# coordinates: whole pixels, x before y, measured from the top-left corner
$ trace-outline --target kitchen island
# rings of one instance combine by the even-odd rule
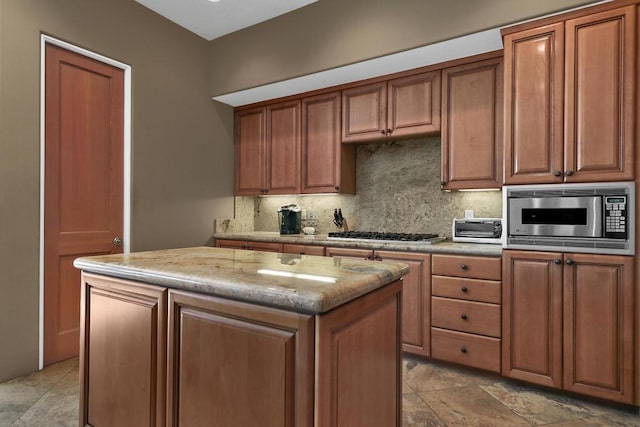
[[[408,272],[408,265],[333,258],[204,247],[79,258],[74,263],[82,272],[80,376],[80,425],[138,425],[308,426],[353,425],[384,426],[401,425],[401,366],[400,333],[401,277]]]

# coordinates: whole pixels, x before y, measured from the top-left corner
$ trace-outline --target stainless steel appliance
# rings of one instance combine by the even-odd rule
[[[613,182],[611,183],[591,183],[507,186],[503,187],[503,207],[507,230],[506,247],[520,249],[561,250],[577,252],[625,254],[630,255],[635,254],[635,186],[633,182]]]
[[[355,231],[347,231],[343,232],[329,232],[327,239],[330,240],[356,241],[382,243],[405,243],[430,244],[445,240],[445,237],[427,233],[402,233]]]
[[[281,235],[300,234],[301,230],[301,209],[299,206],[291,204],[282,206],[278,209],[279,219],[279,227]]]
[[[459,242],[503,244],[502,218],[465,218],[463,219],[453,219],[452,234],[453,241]]]

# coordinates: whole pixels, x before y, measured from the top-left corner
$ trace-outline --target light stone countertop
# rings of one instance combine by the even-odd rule
[[[412,252],[423,253],[441,253],[484,256],[502,256],[502,246],[497,244],[463,243],[444,241],[432,244],[418,243],[377,242],[329,240],[326,234],[310,235],[281,235],[277,232],[245,232],[243,233],[218,233],[214,234],[214,239],[225,239],[282,243],[338,247]]]
[[[74,261],[74,266],[84,271],[153,284],[203,294],[216,296],[299,312],[314,314],[325,312],[377,289],[404,276],[409,270],[407,264],[300,255],[204,247],[185,248],[79,258]]]

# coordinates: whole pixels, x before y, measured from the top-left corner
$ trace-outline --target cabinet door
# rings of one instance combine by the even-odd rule
[[[504,61],[505,67],[504,90],[505,174],[505,183],[510,184],[541,183],[563,182],[563,124],[562,117],[563,105],[564,23],[558,23],[531,30],[505,35],[504,40]]]
[[[502,58],[497,58],[463,65],[443,70],[442,119],[442,179],[445,189],[500,188],[502,183]]]
[[[387,131],[387,81],[360,86],[344,90],[342,93],[342,112],[343,116],[342,125],[342,142],[364,142],[381,139],[385,138]]]
[[[440,131],[440,70],[391,80],[388,83],[387,130],[387,137],[400,137],[408,135],[417,135]]]
[[[502,374],[508,377],[557,388],[562,388],[562,254],[556,253],[517,251],[503,251],[503,299],[502,304],[503,318]]]
[[[325,247],[323,246],[306,245],[292,244],[283,244],[283,253],[294,254],[306,255],[323,256],[325,255]]]
[[[300,100],[266,106],[267,133],[266,166],[266,194],[295,194],[300,192]]]
[[[164,288],[82,273],[80,374],[80,425],[103,426],[131,425],[140,426],[165,426],[166,366],[166,326],[167,294]]]
[[[202,425],[239,426],[309,426],[313,424],[313,368],[314,324],[313,317],[211,297],[171,291],[169,295],[168,407],[172,409],[167,425],[197,426]]]
[[[565,171],[568,181],[605,181],[633,179],[634,125],[634,95],[636,75],[635,67],[636,49],[636,7],[634,5],[566,21],[566,81],[565,122],[566,136]]]
[[[302,99],[302,193],[355,193],[355,147],[343,146],[340,141],[340,92],[334,92]]]
[[[629,404],[633,402],[633,324],[634,320],[633,305],[634,292],[633,269],[633,257],[577,254],[565,254],[564,279],[564,389]]]
[[[402,302],[402,348],[404,352],[426,356],[430,356],[430,321],[431,315],[430,311],[431,283],[431,255],[383,251],[375,251],[378,260],[385,261],[395,261],[405,263],[411,267],[409,273],[403,277]]]
[[[282,246],[280,243],[270,242],[248,241],[244,243],[246,243],[246,249],[250,250],[268,252],[282,252]]]
[[[222,248],[235,249],[245,249],[246,245],[245,241],[238,240],[234,240],[216,239],[216,247]]]
[[[266,151],[265,112],[265,108],[257,108],[235,112],[235,195],[256,195],[263,194],[266,188],[265,181],[265,155]]]

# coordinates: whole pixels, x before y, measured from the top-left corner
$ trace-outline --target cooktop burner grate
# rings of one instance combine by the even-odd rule
[[[427,243],[432,243],[443,240],[445,238],[437,235],[438,234],[424,233],[401,233],[379,232],[353,231],[346,232],[328,232],[328,239],[343,240],[381,241],[390,242],[404,242]]]

